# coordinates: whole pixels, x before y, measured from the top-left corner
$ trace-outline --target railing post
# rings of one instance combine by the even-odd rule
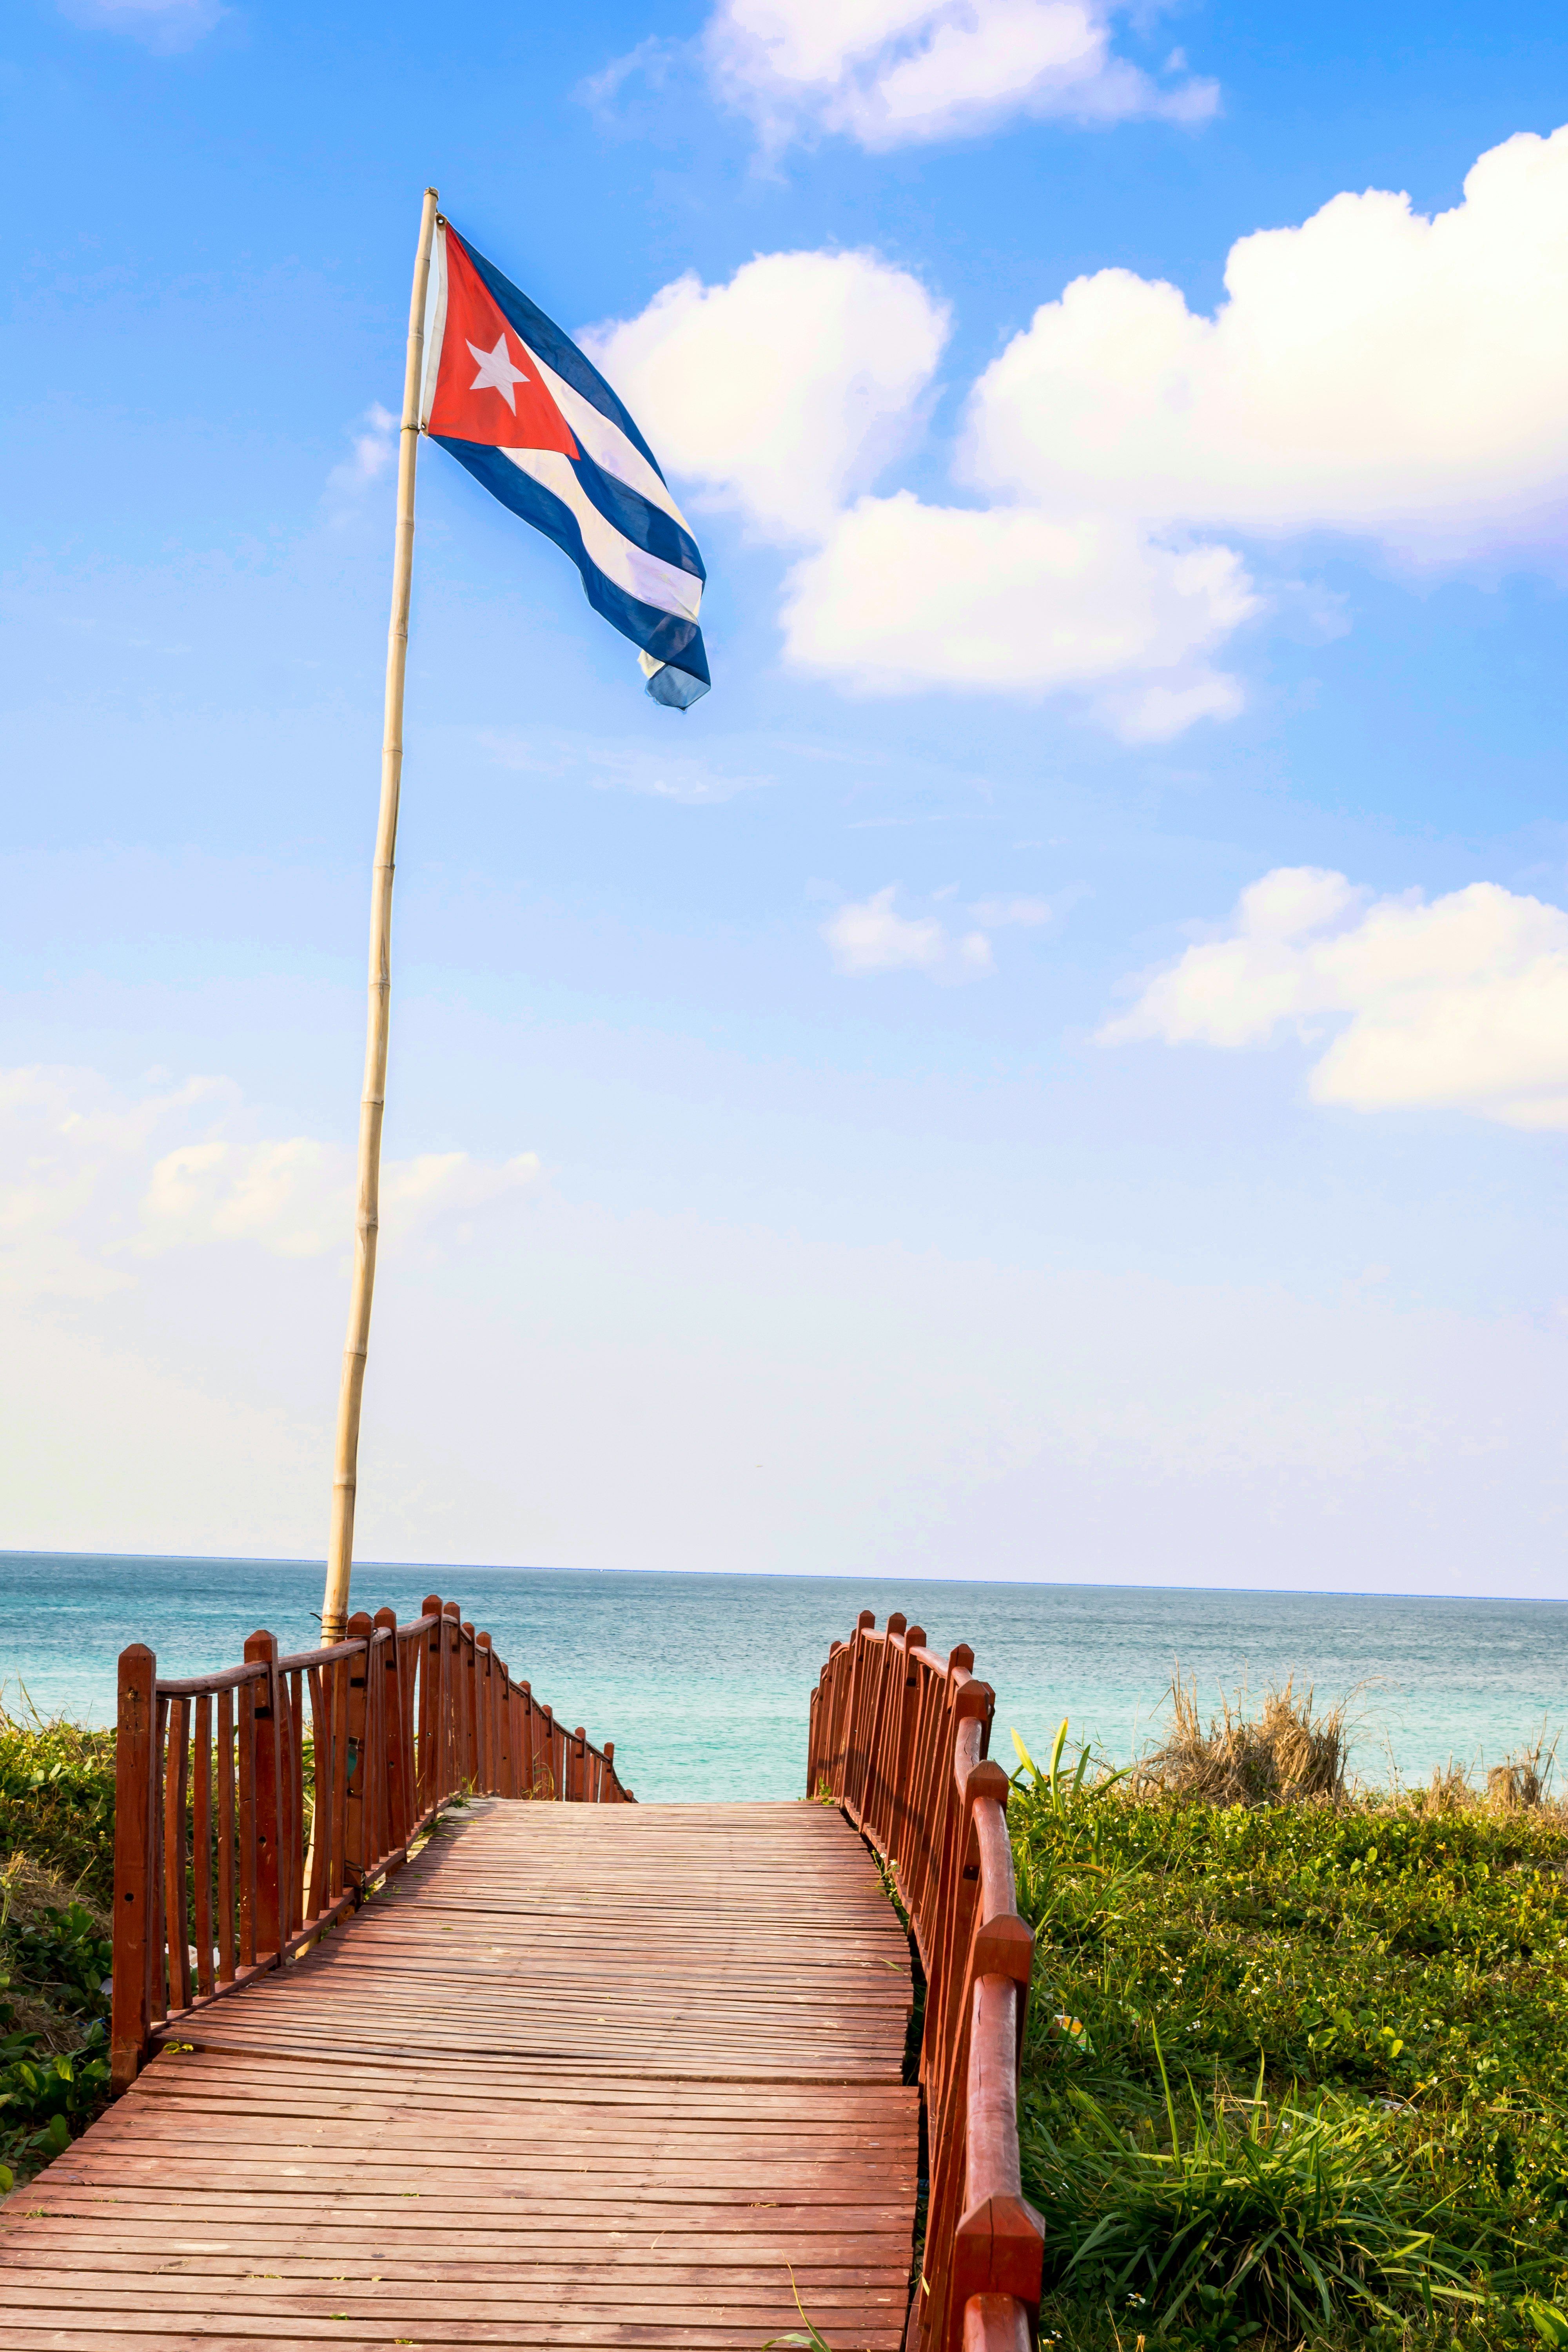
[[[868,1609],[859,1612],[851,1649],[852,1659],[847,1706],[846,1748],[839,1800],[858,1827],[861,1820],[861,1792],[864,1778],[864,1756],[861,1727],[866,1709],[864,1690],[871,1646],[865,1636],[875,1628],[875,1613]]]
[[[907,1628],[903,1636],[902,1688],[897,1713],[897,1729],[888,1818],[889,1864],[897,1882],[911,1858],[905,1854],[906,1830],[913,1824],[909,1785],[912,1771],[921,1695],[921,1670],[912,1654],[925,1644],[924,1629],[917,1625]]]
[[[249,1678],[237,1687],[236,1785],[237,1789],[236,1828],[239,1880],[237,1893],[238,1934],[237,1966],[242,1970],[255,1967],[258,1955],[258,1916],[257,1817],[257,1775],[258,1742],[255,1715],[258,1681]]]
[[[113,1945],[110,2052],[111,2085],[115,2096],[128,2088],[140,2070],[150,2035],[154,1899],[152,1838],[155,1811],[153,1727],[156,1662],[153,1650],[136,1643],[120,1654],[117,1712]]]
[[[397,1639],[395,1612],[388,1607],[375,1612],[374,1627],[387,1637],[382,1644],[381,1700],[384,1732],[384,1809],[383,1852],[395,1852],[406,1843],[408,1832],[405,1797],[405,1764],[403,1685],[401,1646]]]
[[[282,1813],[278,1712],[277,1641],[270,1633],[261,1630],[247,1638],[244,1654],[246,1663],[265,1663],[268,1675],[243,1686],[251,1696],[250,1714],[255,1743],[253,1818],[255,1847],[255,1958],[258,1963],[281,1950],[282,1895],[280,1835]]]
[[[346,1760],[346,1818],[344,1858],[349,1883],[361,1883],[370,1858],[370,1771],[367,1765],[368,1730],[368,1681],[373,1620],[362,1610],[348,1618],[344,1639],[363,1643],[363,1654],[347,1661]]]
[[[464,1747],[462,1736],[463,1711],[462,1703],[466,1682],[459,1605],[454,1601],[447,1601],[443,1611],[443,1700],[445,1725],[443,1797],[449,1797],[462,1785]]]
[[[444,1604],[439,1595],[429,1594],[421,1604],[421,1616],[437,1620],[424,1639],[420,1659],[418,1688],[419,1723],[417,1751],[417,1812],[422,1819],[437,1803],[439,1781],[438,1762],[442,1713],[439,1698],[444,1634]]]
[[[186,1838],[188,1806],[188,1737],[189,1700],[179,1696],[169,1702],[163,1769],[163,1821],[164,1912],[168,1975],[168,2007],[171,2011],[182,2011],[190,2006],[191,1982],[186,1911]]]
[[[903,1653],[898,1638],[903,1633],[908,1620],[897,1611],[888,1617],[878,1676],[873,1717],[868,1745],[868,1769],[864,1811],[872,1835],[882,1850],[889,1852],[891,1784],[889,1779],[889,1750],[896,1703],[901,1692]]]
[[[237,1832],[236,1804],[235,1714],[233,1689],[225,1688],[218,1696],[216,1762],[217,1805],[217,1946],[216,1973],[218,1983],[233,1983],[237,1965],[237,1932],[236,1861]]]
[[[491,1636],[488,1631],[477,1631],[474,1636],[477,1709],[476,1713],[477,1790],[479,1793],[494,1794],[496,1786],[493,1701],[494,1660]]]
[[[520,1760],[521,1768],[521,1794],[531,1800],[537,1793],[537,1732],[535,1706],[532,1698],[531,1682],[525,1679],[521,1684],[521,1721],[520,1748]]]
[[[458,1781],[477,1793],[480,1784],[480,1762],[479,1746],[479,1696],[478,1647],[474,1626],[470,1621],[461,1621],[461,1643],[459,1651],[459,1676],[461,1738]]]
[[[515,1764],[515,1717],[514,1694],[509,1669],[504,1662],[498,1660],[495,1670],[499,1677],[498,1711],[499,1737],[498,1780],[500,1793],[509,1799],[517,1796]]]
[[[302,1923],[304,1896],[302,1700],[300,1673],[275,1675],[280,1759],[280,1781],[283,1809],[280,1843],[282,1898],[280,1924],[285,1942]]]

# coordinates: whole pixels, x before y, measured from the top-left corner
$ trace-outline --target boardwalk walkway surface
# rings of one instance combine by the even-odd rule
[[[837,1811],[810,1803],[612,1806],[481,1802],[449,1816],[386,1891],[286,1971],[258,1977],[200,2015],[198,2049],[164,2049],[88,2135],[6,2204],[0,2249],[0,2346],[27,2352],[105,2352],[132,2339],[232,2352],[291,2344],[606,2347],[749,2352],[800,2325],[789,2282],[836,2352],[896,2352],[904,2328],[916,2192],[917,2094],[901,2080],[910,1986],[907,1943],[862,1842]]]

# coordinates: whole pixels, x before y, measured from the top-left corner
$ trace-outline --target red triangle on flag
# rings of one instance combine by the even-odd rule
[[[445,236],[447,283],[445,331],[426,429],[430,434],[492,446],[557,451],[573,457],[580,454],[575,439],[542,381],[537,361],[502,313],[457,236],[448,229]]]

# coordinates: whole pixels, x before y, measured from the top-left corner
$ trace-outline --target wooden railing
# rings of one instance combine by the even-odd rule
[[[592,1803],[632,1802],[615,1770],[613,1742],[593,1748],[581,1727],[568,1731],[494,1654],[490,1635],[460,1620],[458,1603],[429,1595],[417,1620],[398,1625],[391,1610],[352,1617],[344,1642],[280,1659],[271,1633],[251,1634],[241,1664],[203,1677],[159,1681],[153,1652],[133,1644],[119,1659],[111,2063],[116,2091],[132,2082],[154,2040],[175,2038],[204,2007],[293,1956],[361,1901],[367,1887],[402,1866],[415,1836],[459,1792]]]
[[[910,2352],[1028,2352],[1030,2314],[1038,2308],[1044,2262],[1041,2221],[1023,2199],[1017,2127],[1018,2068],[1033,1959],[1033,1933],[1017,1911],[1005,1814],[1009,1779],[986,1755],[994,1694],[973,1675],[973,1651],[961,1645],[945,1661],[925,1648],[923,1632],[895,1613],[881,1634],[866,1610],[848,1644],[835,1643],[811,1701],[807,1788],[811,1796],[831,1795],[881,1856],[908,1914],[928,1984],[920,2069],[926,2110],[930,2182],[922,2263],[905,2341]]]

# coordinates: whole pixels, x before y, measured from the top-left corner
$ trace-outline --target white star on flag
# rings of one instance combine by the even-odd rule
[[[490,388],[499,392],[515,415],[516,410],[514,385],[530,380],[523,371],[512,366],[504,330],[492,351],[487,352],[469,341],[468,347],[478,363],[479,371],[469,390]]]

